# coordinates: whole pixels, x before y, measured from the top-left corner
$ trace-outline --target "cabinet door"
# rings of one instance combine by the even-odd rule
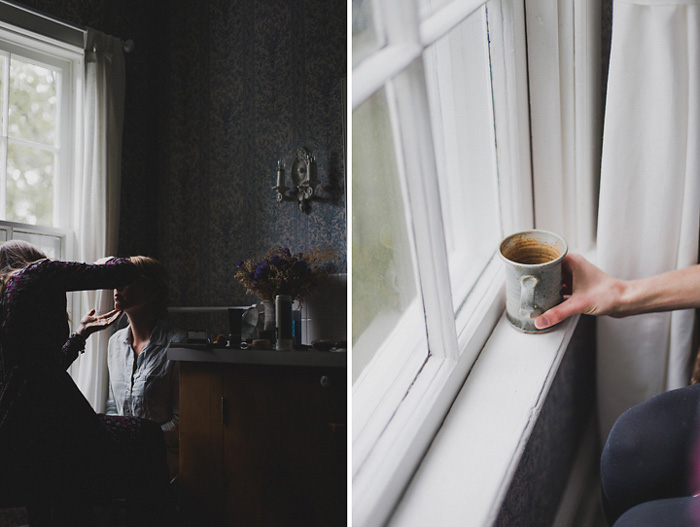
[[[331,526],[346,524],[346,388],[345,369],[337,368],[267,367],[239,365],[226,367],[223,388],[228,413],[224,429],[224,449],[226,492],[226,525]]]
[[[224,478],[223,461],[222,384],[222,377],[220,369],[204,363],[180,362],[180,464],[179,487],[181,510],[184,526],[201,526],[206,525],[215,527],[224,525]]]

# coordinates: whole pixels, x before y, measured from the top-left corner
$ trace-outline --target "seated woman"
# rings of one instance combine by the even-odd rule
[[[167,321],[167,301],[169,285],[165,268],[156,260],[142,255],[129,258],[139,271],[139,277],[131,284],[116,289],[114,293],[115,309],[125,313],[129,322],[128,326],[118,331],[110,338],[108,351],[109,391],[106,414],[135,416],[152,420],[160,425],[165,435],[168,463],[171,479],[178,473],[179,416],[179,374],[178,363],[167,360],[167,351],[171,342],[184,341],[185,333],[176,329]]]
[[[52,261],[31,244],[19,241],[9,241],[0,246],[0,495],[3,499],[26,505],[33,525],[94,525],[94,519],[91,504],[116,496],[128,498],[140,525],[168,524],[171,512],[163,436],[159,426],[137,417],[112,417],[97,415],[65,370],[85,347],[85,338],[92,332],[114,321],[116,312],[95,318],[93,311],[83,319],[79,331],[70,336],[66,309],[66,291],[121,288],[138,277],[138,268],[126,259],[110,259],[101,264]]]
[[[603,504],[607,519],[617,527],[661,526],[666,527],[691,527],[700,525],[700,498],[696,497],[700,491],[699,471],[700,453],[698,439],[700,428],[700,383],[658,395],[629,409],[618,418],[610,433],[601,458],[601,481]]]
[[[629,409],[618,418],[609,435],[601,459],[601,485],[604,510],[608,521],[616,527],[692,527],[700,525],[700,448],[697,438],[700,427],[700,383],[658,395]],[[632,281],[621,280],[610,276],[577,254],[568,254],[563,261],[566,279],[564,286],[566,292],[565,301],[544,313],[534,322],[539,329],[549,327],[576,313],[622,317],[638,314],[700,307],[700,265]]]

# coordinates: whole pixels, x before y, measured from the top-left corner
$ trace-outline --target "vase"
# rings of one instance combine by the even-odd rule
[[[262,300],[261,303],[263,307],[263,331],[268,332],[275,332],[276,327],[275,312],[275,308],[273,300]]]

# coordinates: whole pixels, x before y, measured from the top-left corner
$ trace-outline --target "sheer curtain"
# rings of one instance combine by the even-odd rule
[[[598,236],[598,264],[611,275],[627,279],[637,279],[698,263],[698,241],[700,209],[700,6],[696,1],[653,0],[617,1],[614,7],[612,42],[603,146]],[[601,432],[604,439],[617,416],[629,407],[658,393],[689,384],[694,311],[642,315],[618,320],[606,317],[598,319],[598,383]]]
[[[76,190],[77,260],[91,262],[116,253],[119,221],[119,201],[125,77],[123,43],[118,39],[90,29],[87,34],[82,131],[83,152],[82,167],[77,173]],[[104,412],[108,387],[107,378],[106,352],[110,331],[103,331],[94,334],[88,339],[86,351],[73,365],[70,372],[79,387],[96,411]],[[80,314],[84,313],[93,308],[100,314],[113,308],[112,290],[82,292],[79,296]]]

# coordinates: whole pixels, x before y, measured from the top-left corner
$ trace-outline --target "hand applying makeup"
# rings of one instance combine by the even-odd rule
[[[115,309],[107,313],[95,317],[95,309],[91,309],[81,320],[77,332],[81,336],[86,339],[92,334],[98,331],[105,329],[113,324],[123,312],[119,309]]]

